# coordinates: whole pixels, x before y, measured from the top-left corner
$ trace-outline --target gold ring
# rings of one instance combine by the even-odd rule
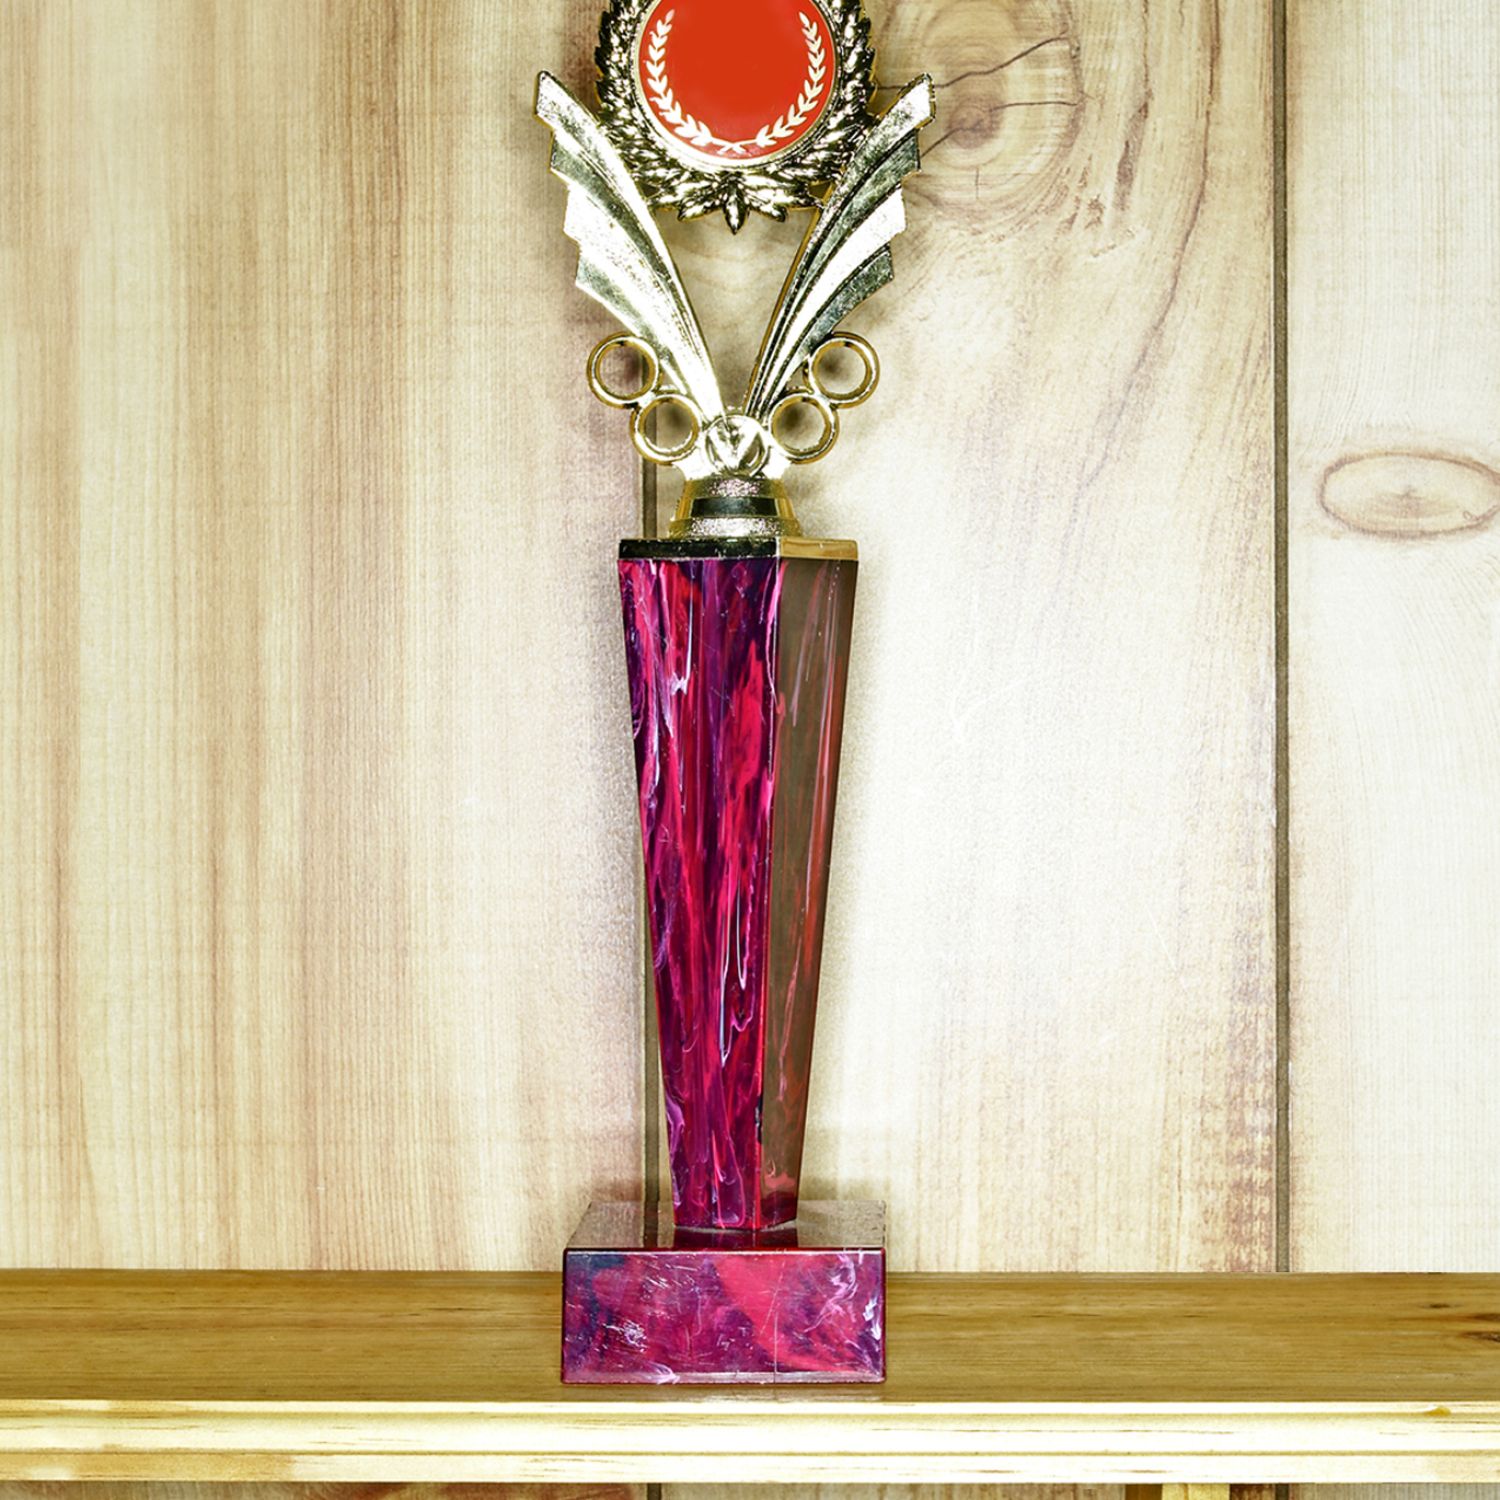
[[[835,405],[819,391],[815,390],[794,391],[782,398],[771,411],[769,427],[778,444],[793,464],[806,464],[814,462],[827,454],[837,442],[839,434],[839,420]],[[777,424],[783,414],[795,406],[804,404],[812,406],[823,420],[824,430],[818,441],[803,447],[789,444],[776,433]]]
[[[634,413],[631,429],[633,442],[638,452],[647,460],[662,465],[675,464],[689,456],[697,446],[702,430],[702,418],[695,405],[687,398],[675,392],[664,392],[657,395]],[[682,443],[671,449],[659,447],[646,432],[646,424],[657,411],[675,405],[685,412],[691,429]]]
[[[878,356],[872,345],[859,335],[848,333],[836,333],[820,344],[810,357],[807,367],[807,378],[811,388],[837,409],[857,406],[868,400],[878,386],[880,378],[880,365]],[[828,353],[841,349],[849,349],[859,356],[864,366],[864,376],[860,383],[850,391],[841,393],[830,390],[824,384],[819,374],[819,364]]]
[[[629,335],[615,335],[604,340],[596,346],[589,358],[587,369],[588,383],[594,396],[605,405],[615,409],[629,409],[637,406],[655,390],[660,374],[660,362],[655,350],[643,339]],[[601,371],[603,360],[617,350],[627,350],[637,355],[643,365],[644,377],[638,390],[629,393],[614,390],[605,383]]]

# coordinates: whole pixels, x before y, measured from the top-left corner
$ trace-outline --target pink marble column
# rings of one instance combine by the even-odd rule
[[[620,566],[676,1228],[761,1230],[796,1218],[857,563],[768,556],[693,556],[626,557]]]

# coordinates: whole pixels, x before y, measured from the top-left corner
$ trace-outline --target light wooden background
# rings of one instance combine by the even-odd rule
[[[887,83],[931,70],[940,102],[892,289],[852,320],[885,355],[886,385],[797,498],[810,529],[859,538],[864,558],[808,1162],[811,1188],[887,1199],[896,1267],[930,1269],[1494,1268],[1500,1256],[1500,1006],[1500,400],[1500,10],[1485,0],[1287,0],[1286,718],[1277,715],[1274,17],[1268,0],[873,0]],[[578,295],[529,88],[539,66],[586,86],[597,4],[443,0],[0,0],[0,1016],[0,1265],[548,1267],[588,1198],[640,1192],[651,1139],[636,841],[612,551],[651,508],[622,426],[583,390],[582,357],[610,324]],[[733,245],[715,224],[673,232],[728,367],[743,369],[795,233],[756,223]],[[1278,733],[1288,753],[1290,987],[1277,985]],[[1277,1079],[1287,1075],[1287,1150],[1277,1152]]]
[[[1289,482],[1291,962],[1291,1258],[1293,1270],[1494,1270],[1500,1267],[1500,550],[1500,8],[1485,0],[1295,0],[1289,7]]]

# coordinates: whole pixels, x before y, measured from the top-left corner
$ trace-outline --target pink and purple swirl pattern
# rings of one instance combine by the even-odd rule
[[[679,1228],[760,1228],[785,1223],[796,1216],[857,563],[770,557],[626,558],[620,565],[674,1204]]]
[[[885,1371],[885,1287],[884,1216],[879,1204],[804,1204],[798,1224],[762,1231],[686,1231],[632,1203],[593,1204],[565,1254],[562,1368],[566,1383],[776,1383],[880,1381]]]

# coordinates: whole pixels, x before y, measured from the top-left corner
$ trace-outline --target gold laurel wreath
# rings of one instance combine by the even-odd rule
[[[633,52],[654,0],[616,0],[603,17],[596,60],[600,74],[598,90],[603,124],[653,208],[672,208],[685,220],[722,210],[732,230],[739,230],[752,210],[782,220],[790,208],[816,206],[819,188],[835,179],[873,121],[867,106],[874,89],[874,55],[861,0],[815,0],[834,38],[838,66],[824,112],[812,129],[804,129],[822,98],[829,62],[819,27],[805,11],[800,18],[809,53],[809,74],[794,106],[744,142],[725,142],[683,106],[671,87],[667,66],[667,44],[675,17],[675,8],[654,22],[646,42],[646,83],[663,120],[676,137],[701,151],[726,153],[718,160],[698,166],[687,164],[663,142],[635,84]],[[734,160],[735,154],[793,143],[773,160]]]

